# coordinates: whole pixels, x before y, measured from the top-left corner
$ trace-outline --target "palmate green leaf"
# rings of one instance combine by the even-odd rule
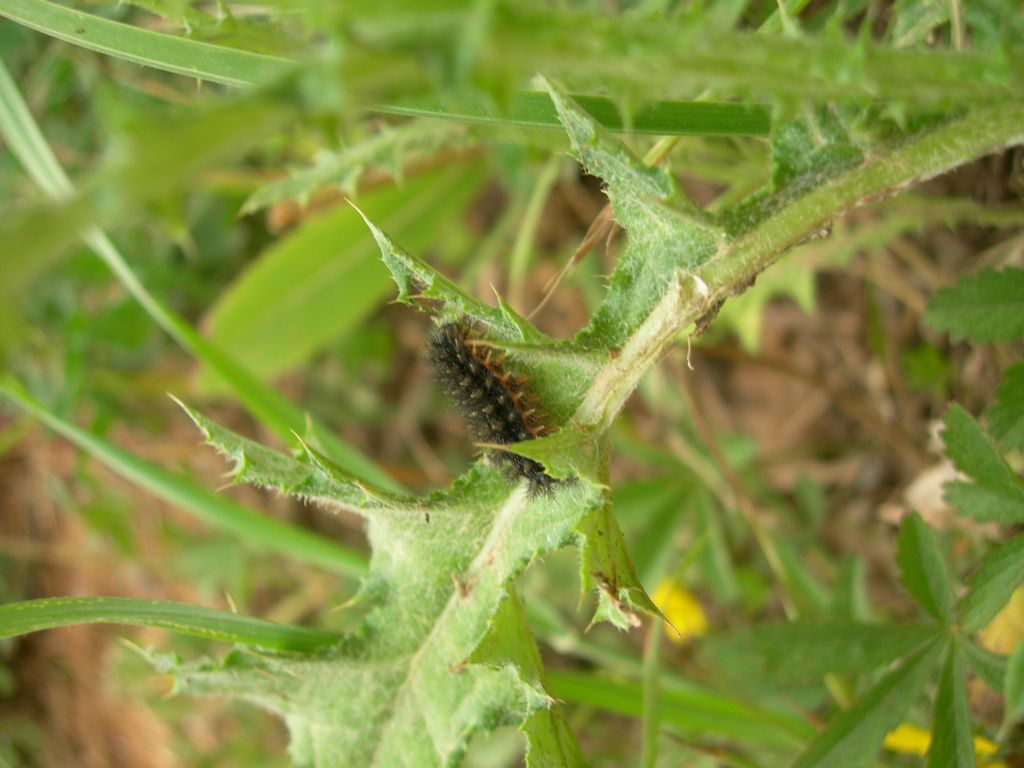
[[[999,694],[1003,691],[1007,665],[1005,657],[996,654],[981,647],[972,640],[965,640],[962,646],[967,662],[975,674],[992,690]]]
[[[916,700],[944,650],[944,642],[935,640],[906,658],[898,667],[887,674],[874,686],[857,700],[851,708],[835,716],[793,764],[795,768],[814,768],[827,766],[837,768],[865,768],[872,765],[887,733],[896,727],[908,707]]]
[[[858,623],[838,622],[826,624],[795,623],[747,629],[709,640],[703,652],[715,660],[717,666],[728,668],[732,659],[741,660],[744,670],[748,668],[770,679],[789,682],[811,682],[820,680],[829,674],[847,675],[869,672],[906,655],[939,637],[938,627],[926,625],[875,625]]]
[[[1024,582],[1024,535],[1018,535],[1004,543],[998,548],[983,557],[972,574],[966,579],[967,593],[958,601],[957,612],[963,633],[972,633],[986,626],[1009,600],[1014,591]]]
[[[155,601],[116,597],[59,597],[0,605],[0,637],[10,637],[53,628],[90,623],[106,623],[157,627],[188,635],[253,646],[280,652],[315,652],[337,644],[341,637],[335,633],[286,625],[200,606],[164,601]]]
[[[1024,484],[1017,478],[972,417],[958,405],[953,403],[944,417],[945,428],[943,436],[947,454],[957,468],[973,480],[972,484],[957,481],[945,485],[945,498],[961,514],[982,522],[1014,523],[1024,521]]]
[[[1024,363],[1017,363],[1006,370],[995,392],[994,402],[988,411],[990,433],[995,437],[1000,448],[1005,451],[1015,449],[1024,451]]]
[[[1005,683],[1005,709],[1004,722],[1011,722],[1019,718],[1024,712],[1024,643],[1018,642],[1007,663]]]
[[[896,559],[903,584],[922,608],[933,617],[944,624],[949,624],[951,616],[952,596],[945,564],[937,545],[933,531],[916,512],[912,512],[903,519],[898,536],[898,550]]]
[[[954,341],[967,339],[975,343],[1004,342],[1024,337],[1024,269],[1008,267],[1000,271],[987,270],[961,280],[954,285],[937,291],[929,298],[925,318],[927,323],[935,329],[949,332]]]
[[[927,759],[927,768],[972,768],[976,766],[965,685],[963,656],[959,647],[955,642],[948,645],[946,660],[939,679],[939,685],[934,704],[933,736]]]
[[[207,337],[221,348],[233,350],[235,358],[260,378],[271,378],[301,366],[326,343],[357,327],[389,294],[391,281],[356,212],[346,205],[338,205],[309,219],[262,254],[220,297],[206,318]],[[418,249],[435,244],[477,190],[485,175],[480,163],[450,166],[418,177],[399,187],[389,186],[366,195],[360,202],[369,212],[378,215]],[[225,386],[210,367],[201,368],[198,383],[208,392],[224,392]]]
[[[479,464],[449,490],[424,499],[400,496],[354,482],[310,451],[303,460],[289,458],[231,433],[198,414],[189,412],[212,445],[234,461],[237,481],[254,483],[364,515],[373,552],[368,576],[358,602],[369,612],[360,628],[333,651],[308,659],[270,659],[235,653],[229,664],[167,665],[186,691],[232,693],[281,714],[289,726],[295,763],[305,766],[441,766],[457,762],[471,734],[504,723],[524,724],[538,765],[554,758],[549,751],[537,755],[540,745],[561,745],[563,764],[575,765],[577,753],[555,703],[543,688],[538,657],[509,583],[535,557],[575,541],[579,521],[602,503],[601,494],[584,483],[559,486],[552,495],[530,495],[524,485],[512,485],[502,470]]]

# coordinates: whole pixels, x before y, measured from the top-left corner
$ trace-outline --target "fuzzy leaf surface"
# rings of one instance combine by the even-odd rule
[[[583,483],[560,487],[554,495],[530,495],[524,486],[511,484],[501,470],[478,464],[449,490],[423,499],[390,494],[352,481],[312,451],[298,459],[279,454],[224,429],[199,414],[189,412],[212,445],[235,463],[235,478],[364,515],[372,551],[369,574],[357,601],[367,612],[361,626],[333,649],[306,658],[284,658],[238,650],[223,662],[162,662],[185,691],[229,693],[279,713],[289,726],[293,761],[300,766],[440,766],[458,763],[471,734],[503,724],[524,724],[534,753],[542,743],[545,760],[555,760],[554,746],[558,744],[560,765],[578,765],[578,753],[553,699],[544,691],[536,648],[523,622],[522,608],[508,590],[510,581],[535,557],[575,541],[578,521],[601,501],[599,493]]]

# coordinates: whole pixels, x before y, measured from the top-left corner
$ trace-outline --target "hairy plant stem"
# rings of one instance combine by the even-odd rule
[[[598,371],[573,418],[578,425],[607,429],[643,376],[675,340],[679,332],[705,315],[715,304],[742,291],[757,275],[780,259],[789,249],[813,236],[838,217],[865,202],[889,196],[975,158],[1024,141],[1024,104],[1014,102],[1006,105],[975,110],[917,138],[910,139],[888,153],[869,156],[859,165],[788,203],[741,237],[723,241],[718,253],[689,273],[677,272],[656,308],[616,355]]]

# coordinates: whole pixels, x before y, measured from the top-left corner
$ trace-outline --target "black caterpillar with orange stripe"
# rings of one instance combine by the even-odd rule
[[[493,355],[489,345],[471,340],[468,325],[461,323],[449,323],[441,326],[429,341],[429,360],[433,368],[435,381],[451,399],[476,441],[483,443],[508,444],[533,439],[547,434],[534,400],[525,388],[523,379],[510,374],[502,369],[503,355]],[[514,477],[528,479],[531,492],[550,491],[556,481],[544,472],[544,466],[531,459],[509,452],[496,452],[496,457],[507,465]]]

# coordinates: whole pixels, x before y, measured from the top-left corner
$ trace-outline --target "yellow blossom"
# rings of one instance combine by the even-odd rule
[[[707,617],[701,605],[691,593],[668,578],[661,582],[651,597],[653,601],[671,625],[665,627],[666,634],[673,642],[682,645],[706,633],[708,626]]]
[[[1024,587],[1018,587],[1012,595],[1009,601],[999,612],[986,627],[979,632],[980,645],[990,652],[1006,656],[1012,653],[1017,643],[1024,634]]]
[[[901,723],[896,729],[887,734],[884,741],[885,748],[898,753],[922,756],[926,755],[931,743],[931,733],[923,728],[907,723]],[[998,748],[992,741],[976,735],[973,740],[974,750],[978,768],[1007,768],[1003,762],[993,762],[988,759],[996,753]]]

